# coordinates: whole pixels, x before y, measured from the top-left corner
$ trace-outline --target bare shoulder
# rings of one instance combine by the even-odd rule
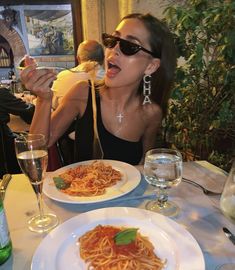
[[[65,99],[74,100],[87,100],[88,96],[88,93],[89,85],[88,81],[78,81],[68,92],[65,96]]]
[[[71,113],[71,112],[81,116],[84,112],[87,104],[88,96],[89,85],[88,81],[78,81],[66,94],[62,99],[59,108],[60,106],[60,109],[69,113]]]

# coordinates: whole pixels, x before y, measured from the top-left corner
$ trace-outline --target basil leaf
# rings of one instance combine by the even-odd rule
[[[59,177],[53,177],[53,180],[57,189],[65,189],[69,187],[70,185],[69,183],[65,182],[65,180],[63,178]]]
[[[132,242],[136,239],[137,231],[139,229],[135,228],[129,228],[117,233],[114,237],[115,244],[118,245],[126,245]]]

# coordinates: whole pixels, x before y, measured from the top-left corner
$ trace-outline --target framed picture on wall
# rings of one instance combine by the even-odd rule
[[[72,18],[71,5],[41,5],[39,6],[27,6],[27,9],[24,10],[24,15],[27,34],[28,40],[29,54],[33,56],[46,55],[70,55],[74,54],[73,26]]]

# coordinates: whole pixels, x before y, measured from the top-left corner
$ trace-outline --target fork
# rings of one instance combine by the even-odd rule
[[[72,68],[61,67],[53,66],[55,67],[51,66],[39,66],[35,68],[38,70],[42,70],[44,69],[51,70],[60,71],[67,70],[73,73],[79,73],[84,72],[79,70],[75,70]],[[20,70],[22,70],[26,67],[16,67]]]
[[[199,188],[202,189],[202,190],[205,195],[212,196],[217,196],[222,194],[223,193],[219,192],[212,191],[197,183],[191,180],[184,178],[182,178],[182,181],[186,183],[188,183],[194,185],[194,186]]]
[[[88,72],[94,70],[99,65],[97,61],[88,61],[83,64],[80,64],[80,70],[74,70],[74,66],[73,68],[62,67],[54,66],[37,66],[36,69],[39,70],[45,69],[49,70],[53,70],[60,71],[67,70],[71,72],[72,73],[79,73]],[[23,70],[25,67],[18,66],[19,71],[20,70]]]

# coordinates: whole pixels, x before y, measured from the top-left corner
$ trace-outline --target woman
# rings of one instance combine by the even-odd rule
[[[96,94],[98,134],[104,155],[103,158],[120,160],[135,165],[143,162],[145,152],[155,146],[156,137],[160,127],[162,118],[165,112],[171,84],[173,80],[175,66],[176,62],[172,37],[166,26],[150,14],[131,14],[123,18],[112,35],[103,34],[103,43],[106,48],[105,53],[105,73],[104,84],[98,87]],[[76,84],[63,99],[61,104],[51,116],[51,110],[52,92],[49,85],[55,78],[53,71],[37,70],[35,65],[31,65],[21,72],[21,78],[26,87],[39,97],[30,131],[32,133],[43,133],[47,137],[49,146],[56,142],[65,132],[76,118],[75,161],[93,159],[93,128],[92,93],[89,82],[81,81]]]

